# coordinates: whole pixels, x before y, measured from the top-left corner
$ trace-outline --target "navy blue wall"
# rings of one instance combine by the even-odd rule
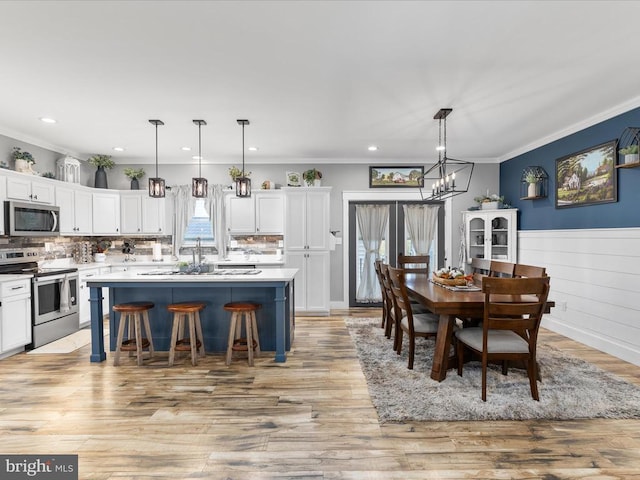
[[[640,227],[640,168],[616,169],[618,181],[618,202],[612,203],[559,209],[555,209],[555,171],[556,159],[618,138],[626,127],[640,127],[640,108],[637,108],[516,157],[500,163],[500,192],[511,205],[519,209],[519,230],[530,230],[598,228]],[[520,181],[523,170],[528,166],[542,166],[549,176],[548,198],[532,200],[520,200]]]

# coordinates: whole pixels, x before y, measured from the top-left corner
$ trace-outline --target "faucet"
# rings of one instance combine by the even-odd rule
[[[201,239],[202,238],[198,237],[196,239],[196,249],[198,257],[198,265],[202,264],[202,256]]]

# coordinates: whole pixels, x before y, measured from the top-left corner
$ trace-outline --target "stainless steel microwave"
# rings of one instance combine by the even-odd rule
[[[54,236],[59,235],[59,207],[51,205],[42,205],[20,202],[4,201],[5,227],[5,234],[12,236]]]

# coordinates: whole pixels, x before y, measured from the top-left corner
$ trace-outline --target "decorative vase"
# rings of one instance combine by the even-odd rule
[[[491,210],[500,209],[502,206],[502,202],[494,201],[490,202],[483,202],[481,205],[481,210]]]
[[[25,173],[29,173],[30,167],[30,163],[23,159],[16,159],[15,162],[15,171]]]
[[[320,187],[321,185],[321,180],[319,179],[315,179],[313,183],[313,186],[316,187]]]
[[[625,164],[638,163],[640,159],[640,154],[627,154],[625,155],[624,156],[624,160]]]
[[[132,180],[131,178],[130,189],[133,190],[139,190],[139,182],[137,178],[133,178]]]
[[[536,197],[537,195],[537,184],[535,183],[529,183],[528,186],[528,192],[527,196],[530,197]]]
[[[106,258],[106,254],[104,253],[95,253],[94,256],[94,261],[100,263],[105,262]]]
[[[101,188],[106,189],[108,188],[107,181],[107,177],[106,172],[102,166],[98,166],[96,171],[95,174],[94,187],[97,188]]]

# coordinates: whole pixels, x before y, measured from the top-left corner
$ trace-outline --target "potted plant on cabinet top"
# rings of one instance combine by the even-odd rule
[[[491,194],[487,193],[488,194],[475,197],[474,199],[479,205],[481,210],[485,210],[498,209],[502,207],[504,201],[504,197],[496,194]]]
[[[138,180],[144,176],[145,172],[143,168],[137,169],[128,167],[124,169],[124,175],[131,179],[130,190],[139,190],[139,184]]]
[[[624,155],[624,163],[627,164],[634,163],[638,163],[640,159],[639,156],[639,147],[636,143],[636,145],[630,145],[627,147],[620,149],[619,152],[622,155]]]
[[[97,154],[88,159],[89,163],[97,168],[95,176],[94,184],[95,188],[108,188],[107,182],[107,178],[105,168],[110,169],[114,167],[115,163],[109,155]]]
[[[13,147],[11,155],[12,158],[15,162],[15,170],[19,172],[33,174],[37,173],[32,168],[33,164],[35,164],[35,160],[32,155],[26,151],[22,151],[20,147]]]
[[[307,186],[320,186],[321,184],[322,173],[314,168],[307,170],[303,173],[303,177]]]

